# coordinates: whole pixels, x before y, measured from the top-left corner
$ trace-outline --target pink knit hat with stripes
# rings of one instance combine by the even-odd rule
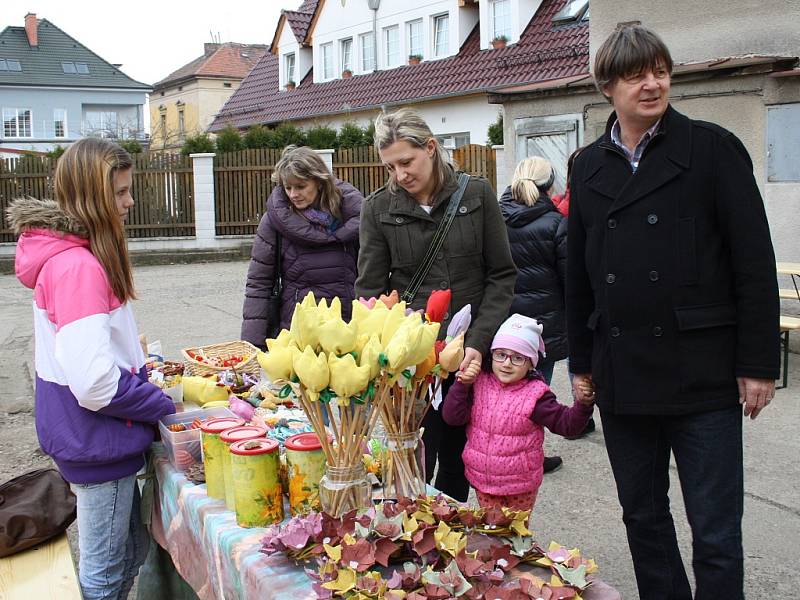
[[[539,352],[546,356],[543,340],[541,336],[544,327],[534,319],[520,314],[513,314],[499,328],[491,344],[491,350],[498,348],[508,349],[530,358],[534,367],[538,364]]]

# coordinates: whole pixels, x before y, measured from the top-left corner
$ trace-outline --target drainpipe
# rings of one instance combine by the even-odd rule
[[[378,54],[377,41],[377,12],[379,8],[380,4],[380,0],[367,0],[368,8],[373,11],[373,40],[374,62],[374,67],[373,71],[377,71]]]

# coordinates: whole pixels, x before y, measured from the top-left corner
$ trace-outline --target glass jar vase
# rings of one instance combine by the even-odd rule
[[[323,512],[337,518],[355,509],[366,509],[372,507],[372,487],[367,477],[366,470],[362,462],[358,464],[344,467],[328,466],[319,484],[319,498]]]
[[[413,432],[397,433],[386,432],[383,437],[384,453],[382,459],[382,466],[384,499],[397,499],[401,497],[415,498],[426,493],[425,452],[420,430],[418,430]]]

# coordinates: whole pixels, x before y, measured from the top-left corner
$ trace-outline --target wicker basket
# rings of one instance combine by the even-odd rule
[[[243,372],[257,376],[260,372],[260,366],[257,360],[257,348],[249,342],[240,340],[190,348],[182,349],[187,375],[214,375],[226,370],[234,370],[238,372]],[[204,363],[196,360],[189,355],[189,351],[211,358],[227,358],[233,355],[239,355],[249,357],[233,367],[219,367]]]

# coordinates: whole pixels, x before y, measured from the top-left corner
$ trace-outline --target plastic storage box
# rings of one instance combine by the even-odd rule
[[[204,420],[217,417],[236,417],[227,407],[215,407],[217,408],[202,409],[176,413],[165,417],[159,421],[159,427],[161,438],[171,464],[179,471],[185,471],[196,463],[202,463],[201,431],[199,427],[194,429],[187,428],[197,418]],[[171,431],[167,426],[178,423],[187,426],[186,430],[178,432]]]

